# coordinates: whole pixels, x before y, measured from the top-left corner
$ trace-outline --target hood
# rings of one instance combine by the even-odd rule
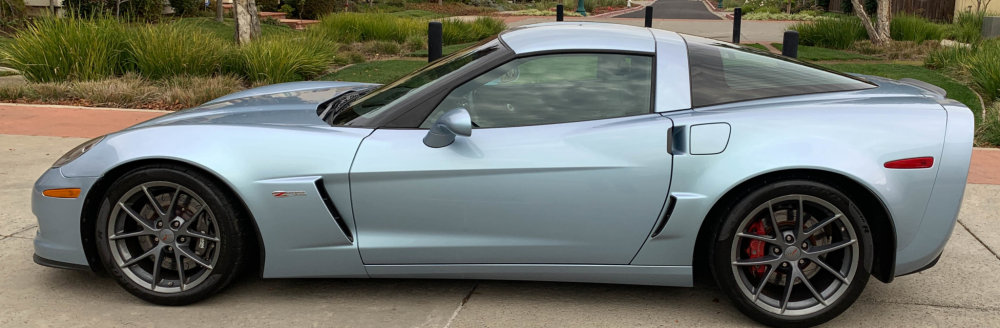
[[[179,124],[262,124],[285,125],[310,125],[325,124],[316,114],[318,105],[348,91],[370,89],[380,85],[376,84],[349,82],[318,81],[308,81],[276,84],[245,90],[218,98],[196,107],[172,113],[136,125],[128,129],[132,129],[156,125]]]

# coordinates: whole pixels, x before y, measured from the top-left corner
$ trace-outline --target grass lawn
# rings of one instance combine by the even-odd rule
[[[450,15],[442,13],[424,10],[409,9],[411,10],[405,10],[393,12],[389,13],[395,16],[412,18],[431,19],[435,19],[440,18],[449,17]]]
[[[844,51],[818,47],[800,45],[798,51],[799,59],[815,61],[836,61],[859,60],[878,60],[878,58]],[[783,49],[783,43],[772,43],[772,46],[779,50]]]
[[[455,52],[469,47],[478,43],[478,41],[474,42],[442,46],[442,55],[445,56]],[[428,57],[428,49],[421,49],[407,54],[407,56],[414,57]]]
[[[230,40],[234,39],[234,23],[232,18],[225,18],[223,23],[215,21],[215,19],[210,17],[191,17],[189,18],[180,18],[173,22],[175,24],[198,27],[211,34]],[[261,24],[262,36],[277,35],[288,33],[296,33],[297,31],[284,25]]]
[[[764,51],[768,51],[768,50],[764,45],[756,43],[752,43],[754,44],[742,44],[745,46],[753,48]]]
[[[891,79],[912,78],[932,84],[947,90],[947,97],[961,102],[977,113],[981,112],[982,108],[978,98],[974,92],[967,86],[960,83],[938,72],[919,66],[896,64],[872,63],[838,63],[834,64],[821,64],[821,65],[838,71],[886,77]],[[976,115],[978,120],[980,115]]]
[[[351,66],[330,74],[321,77],[317,80],[345,81],[358,82],[379,83],[383,84],[391,82],[426,65],[427,61],[411,60],[386,60],[384,61],[375,61],[362,63]]]

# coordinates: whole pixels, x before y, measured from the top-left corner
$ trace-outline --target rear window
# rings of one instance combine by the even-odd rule
[[[782,57],[769,54],[712,40],[694,37],[687,37],[691,78],[692,104],[695,108],[733,102],[767,98],[818,93],[859,90],[876,87],[860,79]]]

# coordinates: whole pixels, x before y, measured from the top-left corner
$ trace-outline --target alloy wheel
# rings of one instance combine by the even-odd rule
[[[764,310],[778,315],[797,316],[808,315],[822,310],[843,297],[857,274],[860,256],[858,237],[848,217],[838,208],[825,200],[807,195],[796,194],[777,197],[757,206],[741,221],[731,247],[731,269],[743,296],[756,306]]]
[[[178,293],[196,287],[207,279],[218,262],[221,238],[216,217],[202,197],[191,190],[178,184],[164,181],[145,182],[129,190],[115,203],[107,223],[107,242],[115,263],[132,282],[158,293]]]

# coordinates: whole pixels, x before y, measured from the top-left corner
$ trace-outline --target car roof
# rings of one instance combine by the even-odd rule
[[[500,39],[512,50],[518,54],[537,52],[565,50],[609,50],[650,53],[656,53],[656,38],[651,29],[640,27],[609,23],[585,22],[554,22],[528,25],[512,29],[500,35]],[[679,38],[676,33],[656,30],[657,35],[669,34],[672,38]]]

